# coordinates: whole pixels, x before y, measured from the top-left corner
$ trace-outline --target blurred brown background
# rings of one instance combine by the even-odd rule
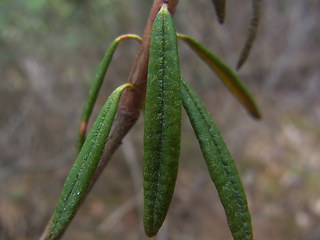
[[[0,7],[0,239],[11,239],[24,240],[38,238],[53,212],[65,179],[75,159],[75,140],[81,111],[89,86],[104,52],[115,37],[121,34],[130,32],[142,34],[152,1],[148,0],[117,1],[105,0],[80,1],[67,0],[1,0]],[[295,239],[314,240],[320,239],[320,73],[320,2],[316,0],[268,0],[263,3],[262,22],[251,56],[246,64],[238,73],[255,96],[264,116],[261,121],[253,120],[205,64],[181,42],[179,42],[182,73],[202,98],[220,129],[231,152],[235,159],[247,193],[256,240],[272,239],[277,240]],[[142,117],[126,138],[62,239],[131,239],[146,239],[143,233],[141,213],[142,179],[141,168],[143,121]],[[174,196],[167,219],[157,238],[162,240],[231,239],[225,216],[214,186],[210,179],[188,119],[183,112],[183,126],[180,168]],[[247,33],[251,7],[251,1],[228,1],[226,23],[222,26],[217,23],[211,0],[186,1],[180,0],[175,17],[177,31],[186,33],[198,39],[234,68]],[[94,117],[108,95],[115,87],[126,81],[138,44],[132,40],[120,44],[109,70],[95,110]]]

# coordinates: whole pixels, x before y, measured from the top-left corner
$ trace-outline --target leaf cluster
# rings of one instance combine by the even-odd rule
[[[181,34],[176,34],[174,22],[172,16],[178,1],[165,1],[155,0],[144,36],[140,37],[132,34],[123,35],[115,39],[108,49],[99,67],[87,98],[82,115],[78,141],[78,157],[65,183],[53,217],[43,238],[59,240],[103,168],[100,161],[103,157],[103,150],[108,151],[108,142],[111,146],[110,157],[117,146],[112,144],[115,135],[121,140],[133,124],[138,115],[134,110],[140,111],[144,107],[145,126],[144,137],[143,174],[144,180],[144,225],[146,234],[150,237],[156,235],[166,217],[172,197],[177,175],[180,150],[181,126],[181,110],[183,106],[187,113],[199,143],[212,180],[216,187],[222,204],[225,210],[229,227],[234,239],[253,239],[251,220],[246,197],[234,160],[228,150],[218,129],[203,103],[192,88],[181,75],[178,50],[178,37],[195,51],[209,66],[243,105],[253,117],[260,118],[261,114],[250,93],[235,72],[217,56],[199,42],[189,36]],[[86,130],[91,113],[112,57],[119,43],[126,39],[133,39],[140,42],[140,49],[129,77],[129,82],[117,88],[107,100],[87,137]],[[238,64],[238,69],[243,64],[248,55],[254,39],[259,19],[259,11],[260,1],[253,0],[253,6],[254,12],[248,38]],[[213,0],[219,22],[223,23],[225,16],[225,0]],[[135,80],[142,76],[143,80]],[[118,129],[126,129],[118,133]],[[120,99],[122,92],[124,96]]]

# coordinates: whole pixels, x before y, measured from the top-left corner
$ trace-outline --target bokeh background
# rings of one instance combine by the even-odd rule
[[[133,33],[142,34],[152,1],[148,0],[115,1],[107,0],[76,1],[72,0],[0,0],[0,240],[26,240],[39,238],[53,211],[65,179],[76,157],[75,142],[80,113],[90,84],[103,54],[114,38],[123,33]],[[263,5],[261,26],[252,53],[246,64],[238,73],[255,97],[263,113],[263,119],[259,121],[253,120],[211,71],[183,42],[179,42],[182,73],[202,98],[219,127],[236,162],[247,193],[256,239],[291,240],[297,239],[312,240],[320,239],[320,50],[320,2],[316,0],[267,0]],[[143,232],[141,212],[142,202],[142,177],[141,168],[143,121],[142,116],[126,138],[66,232],[63,239],[131,239],[146,239]],[[183,112],[182,146],[179,173],[173,199],[167,219],[157,238],[162,240],[231,239],[223,209],[220,203],[214,186],[210,179],[189,121]],[[224,26],[218,25],[211,0],[180,0],[175,17],[177,31],[186,33],[198,39],[234,68],[246,37],[251,11],[251,1],[227,1],[227,17]],[[94,117],[111,91],[126,80],[139,44],[128,40],[121,43],[114,56],[94,112]]]

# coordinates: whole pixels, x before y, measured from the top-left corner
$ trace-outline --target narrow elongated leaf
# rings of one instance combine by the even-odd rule
[[[119,37],[115,39],[106,52],[101,62],[97,71],[93,82],[90,88],[88,96],[84,106],[81,118],[80,130],[78,136],[77,147],[79,153],[85,140],[85,136],[89,118],[91,114],[99,92],[105,76],[113,55],[118,45],[122,40],[127,39],[135,39],[140,41],[142,39],[138,36],[133,34],[126,34]]]
[[[183,105],[187,113],[198,140],[205,160],[211,177],[216,187],[227,217],[228,224],[234,239],[239,240],[251,240],[253,237],[250,214],[247,205],[247,201],[245,193],[233,159],[228,150],[219,131],[205,107],[197,95],[186,82],[182,78],[182,85],[181,89]]]
[[[203,59],[215,72],[223,82],[229,89],[240,101],[244,105],[251,115],[256,118],[260,118],[261,116],[260,112],[253,98],[246,87],[244,85],[234,72],[224,63],[215,55],[201,44],[194,39],[186,35],[178,34],[178,38],[179,37],[183,40]]]
[[[78,207],[85,195],[93,174],[96,168],[101,156],[111,128],[117,109],[120,97],[123,90],[128,87],[132,87],[132,84],[124,84],[116,89],[110,96],[103,107],[88,136],[78,156],[76,161],[71,170],[62,190],[52,221],[49,232],[49,239],[55,239],[59,238],[73,217]]]
[[[215,8],[218,19],[218,21],[222,24],[224,22],[225,14],[225,9],[226,1],[224,0],[212,0],[213,3]]]
[[[167,8],[167,4],[163,4],[154,21],[151,37],[150,48],[150,54],[148,68],[147,86],[145,110],[144,146],[143,165],[144,187],[144,226],[146,234],[150,237],[156,235],[166,216],[172,197],[175,185],[177,174],[180,149],[181,127],[181,95],[180,90],[181,84],[176,32],[175,31],[173,20]]]
[[[250,25],[249,30],[245,44],[240,55],[240,57],[237,64],[237,69],[240,69],[243,64],[244,64],[248,57],[254,41],[255,40],[259,24],[260,19],[261,7],[261,1],[263,0],[252,0],[252,4],[253,12]]]

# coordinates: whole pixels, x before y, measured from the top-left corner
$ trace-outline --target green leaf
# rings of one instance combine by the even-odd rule
[[[181,85],[179,61],[176,34],[173,20],[167,8],[167,4],[163,4],[155,19],[151,34],[150,51],[148,70],[145,112],[144,145],[143,165],[144,187],[144,226],[146,234],[150,237],[156,235],[166,216],[172,197],[175,185],[178,167],[178,162],[180,151],[181,125],[181,95],[180,91]]]
[[[81,118],[80,130],[78,135],[77,148],[79,153],[85,140],[85,136],[89,118],[91,114],[98,95],[100,89],[102,84],[107,70],[111,61],[113,55],[118,45],[122,40],[127,39],[135,39],[141,42],[141,38],[139,36],[132,34],[126,34],[119,37],[115,39],[106,52],[101,62],[97,71],[93,82],[90,88],[83,110]]]
[[[213,3],[215,8],[218,19],[218,21],[222,24],[224,22],[225,14],[225,9],[226,1],[224,0],[212,0]]]
[[[240,55],[240,57],[237,64],[237,69],[240,69],[243,64],[244,64],[248,57],[254,41],[255,40],[259,24],[261,12],[261,0],[252,0],[252,4],[253,12],[252,16],[249,30],[245,44]]]
[[[244,85],[235,73],[224,63],[215,55],[201,44],[194,39],[186,35],[178,34],[178,37],[184,41],[204,60],[215,72],[218,76],[229,89],[240,101],[247,109],[252,116],[256,118],[261,118],[260,112],[253,98],[246,87]]]
[[[182,78],[182,85],[181,89],[183,105],[187,113],[198,140],[205,160],[212,180],[216,187],[222,204],[225,210],[228,224],[234,239],[239,240],[251,240],[253,237],[250,214],[248,209],[246,196],[234,161],[227,148],[220,133],[207,110],[197,95],[186,82]]]
[[[103,107],[90,132],[78,156],[76,161],[71,170],[62,190],[52,221],[49,232],[49,239],[57,239],[61,236],[74,215],[78,207],[86,194],[90,182],[101,156],[111,128],[118,106],[119,99],[123,90],[128,87],[134,87],[130,84],[124,84],[119,87],[111,94]]]

